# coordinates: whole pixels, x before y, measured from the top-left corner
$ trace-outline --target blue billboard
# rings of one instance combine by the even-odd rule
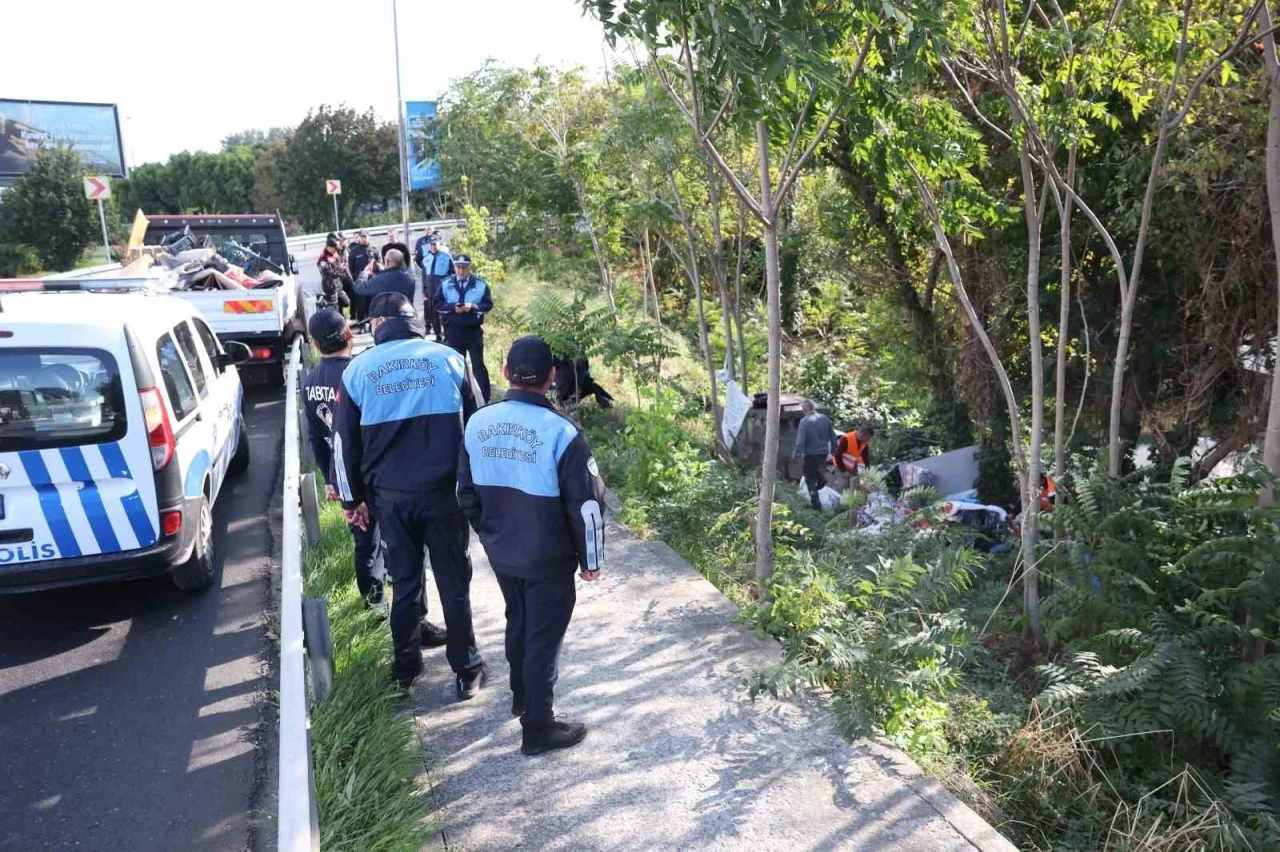
[[[117,107],[109,104],[0,99],[0,178],[16,178],[31,169],[42,146],[68,145],[79,153],[88,174],[101,174],[124,179],[127,175]]]
[[[429,144],[435,132],[437,113],[437,103],[432,101],[408,101],[406,105],[406,157],[409,170],[410,188],[414,190],[431,189],[439,186],[441,179],[439,163],[428,156]]]

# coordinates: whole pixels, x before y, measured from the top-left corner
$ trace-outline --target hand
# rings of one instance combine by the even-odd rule
[[[467,313],[473,313],[476,309],[476,305],[472,303],[467,303],[463,306]]]
[[[465,312],[465,305],[461,304],[455,304],[453,307],[453,313],[461,313]]]
[[[362,503],[352,510],[344,510],[344,516],[348,524],[354,525],[362,531],[367,531],[369,526],[369,518],[367,505]]]
[[[340,499],[337,490],[331,485],[326,484],[326,499],[329,501],[336,501]]]
[[[579,573],[580,578],[584,581],[589,583],[597,581],[600,577],[600,570],[592,571],[581,570]]]

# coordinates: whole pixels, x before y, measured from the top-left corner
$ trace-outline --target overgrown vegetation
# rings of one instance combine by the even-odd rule
[[[326,503],[321,508],[322,541],[306,549],[303,591],[308,598],[326,598],[331,626],[335,667],[334,688],[325,701],[312,707],[311,731],[322,849],[361,852],[416,852],[425,845],[430,834],[420,779],[423,755],[414,732],[412,715],[389,675],[391,646],[388,626],[378,613],[366,607],[354,584],[352,539],[337,503]]]
[[[775,507],[779,568],[762,593],[753,585],[751,532],[753,477],[711,458],[707,435],[698,435],[699,412],[682,409],[671,396],[622,412],[579,407],[604,474],[623,500],[624,520],[666,540],[744,608],[742,618],[783,643],[785,662],[753,676],[753,689],[781,693],[815,686],[828,694],[843,731],[852,736],[882,733],[907,751],[1024,848],[1069,850],[1126,849],[1265,849],[1280,843],[1277,773],[1280,762],[1280,660],[1274,653],[1274,624],[1246,630],[1235,617],[1246,603],[1273,613],[1280,599],[1275,567],[1280,511],[1256,506],[1261,473],[1189,486],[1184,462],[1171,482],[1153,482],[1148,471],[1113,484],[1101,466],[1078,456],[1079,499],[1040,521],[1058,529],[1045,560],[1044,621],[1053,645],[1046,657],[1022,638],[1017,601],[1007,594],[1016,567],[1011,554],[987,554],[966,528],[945,525],[928,493],[913,495],[922,507],[906,521],[873,535],[857,531],[846,512],[834,517],[815,513],[800,499]]]

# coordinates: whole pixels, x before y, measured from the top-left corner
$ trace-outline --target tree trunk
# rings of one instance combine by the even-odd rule
[[[748,385],[747,356],[743,326],[742,286],[744,242],[745,238],[745,221],[746,213],[745,206],[739,202],[739,209],[737,239],[737,255],[735,273],[734,315],[737,332],[738,352],[740,363],[740,385],[744,394],[749,394]]]
[[[1062,198],[1058,206],[1060,219],[1060,305],[1055,382],[1055,417],[1054,448],[1055,476],[1061,479],[1065,471],[1066,434],[1065,429],[1067,344],[1070,328],[1071,304],[1071,233],[1072,199],[1069,193],[1063,198],[1055,193],[1055,199]],[[1073,145],[1068,153],[1067,181],[1074,189],[1077,148]]]
[[[683,256],[661,230],[659,236],[678,259],[688,275],[694,293],[698,322],[699,347],[708,377],[715,432],[715,443],[718,453],[727,459],[727,450],[721,433],[722,413],[718,397],[718,385],[714,360],[712,354],[704,308],[700,266],[698,260],[696,234],[677,195],[677,214],[682,217],[681,223],[685,232],[688,256]],[[672,188],[677,187],[672,177]]]
[[[730,380],[735,379],[736,368],[733,335],[731,325],[731,308],[729,297],[720,208],[722,198],[719,185],[719,180],[713,163],[704,156],[707,178],[712,221],[712,249],[710,256],[713,277],[718,289],[722,315],[722,331],[725,341],[725,351],[724,366]]]
[[[614,297],[611,274],[588,207],[585,192],[577,178],[573,177],[571,181],[579,206],[586,224],[589,237],[595,257],[597,261],[602,285],[612,311],[616,314],[617,309]]]
[[[781,342],[781,309],[777,211],[774,202],[771,181],[768,130],[764,120],[758,120],[756,126],[761,194],[760,205],[765,214],[764,231],[766,274],[768,337],[768,383],[765,438],[761,471],[760,493],[756,527],[756,579],[762,581],[772,576],[774,569],[774,547],[772,533],[773,502],[776,482],[780,424]]]
[[[1269,80],[1269,107],[1266,144],[1266,182],[1277,273],[1276,284],[1280,289],[1280,64],[1277,60],[1275,35],[1264,38],[1264,52]],[[1272,366],[1271,395],[1263,451],[1263,462],[1273,474],[1280,475],[1280,358]],[[1273,26],[1269,3],[1263,3],[1260,15],[1260,27],[1267,31]],[[1261,494],[1263,503],[1271,503],[1275,496],[1269,487]],[[1280,341],[1280,299],[1277,303],[1277,340]]]
[[[1029,154],[1025,142],[1019,155],[1024,189],[1024,213],[1028,230],[1028,260],[1026,290],[1031,376],[1031,426],[1023,491],[1022,542],[1025,567],[1023,577],[1024,608],[1028,633],[1038,646],[1043,645],[1044,638],[1039,609],[1038,573],[1039,541],[1038,496],[1040,488],[1042,446],[1044,419],[1044,377],[1040,314],[1039,280],[1042,233],[1043,208],[1038,209],[1036,187]]]

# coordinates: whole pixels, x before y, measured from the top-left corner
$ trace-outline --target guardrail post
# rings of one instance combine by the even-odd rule
[[[316,703],[322,703],[331,691],[334,679],[334,666],[331,634],[326,602],[322,599],[308,599],[303,602],[303,628],[311,677],[313,697]]]
[[[316,484],[316,477],[312,472],[302,476],[300,486],[302,516],[307,545],[313,545],[319,542],[321,534],[319,503]]]

